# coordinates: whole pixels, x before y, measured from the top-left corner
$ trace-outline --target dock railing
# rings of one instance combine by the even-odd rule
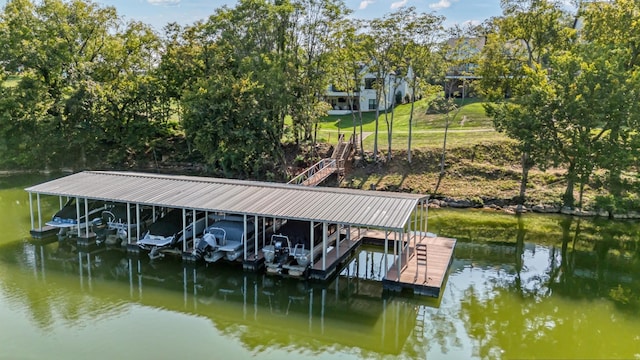
[[[324,173],[327,176],[336,171],[336,159],[326,158],[326,159],[322,159],[307,169],[303,172],[299,174],[288,182],[289,184],[304,185],[309,185],[308,180],[312,179],[315,175],[319,174],[323,174],[322,172],[324,169]]]

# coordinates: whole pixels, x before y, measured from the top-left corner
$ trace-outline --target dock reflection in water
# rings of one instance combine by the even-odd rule
[[[295,348],[299,351],[324,352],[328,346],[354,348],[360,353],[399,354],[416,327],[420,308],[413,302],[384,299],[381,284],[370,270],[381,268],[382,255],[363,249],[333,282],[322,284],[245,272],[239,267],[229,265],[195,266],[165,259],[159,262],[150,261],[145,257],[130,257],[123,251],[100,248],[90,249],[77,248],[71,241],[57,241],[44,245],[23,242],[10,251],[2,251],[2,257],[18,259],[18,265],[24,270],[28,267],[37,281],[37,286],[32,280],[15,283],[16,286],[58,288],[47,295],[61,298],[46,300],[57,303],[74,303],[64,296],[75,297],[78,290],[96,302],[111,301],[76,316],[109,317],[111,314],[95,314],[101,311],[113,311],[116,303],[119,312],[123,306],[141,305],[208,318],[223,333],[238,339],[253,351],[259,351],[261,347],[278,348]]]

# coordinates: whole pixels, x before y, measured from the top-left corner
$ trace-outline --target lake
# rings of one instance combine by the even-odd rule
[[[196,266],[169,259],[152,262],[143,256],[136,257],[118,249],[79,248],[70,240],[41,242],[31,239],[28,194],[22,189],[49,179],[43,175],[0,176],[0,333],[0,359],[41,359],[186,358],[333,359],[387,358],[424,359],[609,358],[640,359],[640,225],[636,222],[579,219],[562,216],[527,214],[521,217],[484,211],[429,210],[429,231],[458,239],[453,261],[440,298],[436,299],[383,292],[379,281],[384,274],[381,249],[363,246],[338,277],[327,283],[304,282],[245,272],[232,265]],[[44,197],[43,214],[53,214],[59,205],[57,198]]]

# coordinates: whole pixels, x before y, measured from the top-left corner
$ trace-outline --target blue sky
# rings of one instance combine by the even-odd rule
[[[501,15],[500,0],[345,0],[346,6],[353,10],[353,17],[360,18],[370,18],[381,17],[401,6],[415,6],[419,12],[433,12],[446,17],[447,21],[445,25],[460,24],[468,22],[479,23],[492,16]],[[216,9],[224,5],[235,6],[236,0],[98,0],[93,1],[103,5],[115,6],[119,14],[127,20],[138,20],[151,25],[159,30],[166,24],[170,22],[176,22],[186,25],[207,17]],[[7,0],[0,0],[0,6],[4,6]]]

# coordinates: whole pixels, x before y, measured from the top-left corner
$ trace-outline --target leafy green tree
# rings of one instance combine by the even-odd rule
[[[288,25],[284,30],[287,35],[288,42],[283,52],[289,56],[293,65],[288,77],[289,87],[293,94],[289,108],[289,112],[292,117],[297,140],[310,140],[317,127],[320,116],[326,114],[326,108],[322,111],[325,104],[320,94],[324,94],[329,84],[330,73],[327,69],[331,61],[330,55],[336,47],[336,41],[340,28],[336,25],[343,20],[349,11],[341,0],[294,0],[292,4],[294,10],[284,23]]]
[[[431,79],[439,73],[439,70],[443,64],[437,54],[437,49],[442,30],[442,24],[445,19],[432,14],[424,13],[418,15],[415,20],[416,24],[411,37],[409,47],[405,59],[406,67],[411,70],[407,72],[406,81],[411,84],[410,88],[411,92],[410,99],[411,103],[407,151],[407,159],[410,164],[412,161],[412,135],[415,105],[417,95],[429,97],[440,91],[440,87],[431,85]]]
[[[359,144],[355,144],[357,150],[359,145],[361,156],[364,156],[363,139],[363,124],[362,109],[360,105],[360,92],[364,82],[364,54],[362,46],[363,37],[357,32],[361,25],[361,21],[344,20],[335,24],[339,29],[334,40],[338,46],[331,54],[329,69],[331,76],[331,84],[337,88],[346,92],[350,110],[352,115],[353,133],[355,136],[357,127],[359,124]],[[358,104],[354,104],[354,98],[358,100]]]
[[[529,170],[535,165],[545,168],[548,163],[548,150],[554,143],[550,142],[554,137],[549,134],[554,129],[541,127],[542,115],[544,104],[537,101],[546,97],[543,93],[532,94],[531,89],[545,89],[544,75],[539,72],[549,67],[548,59],[551,55],[568,47],[572,38],[572,32],[569,27],[570,19],[558,3],[545,0],[505,0],[501,2],[503,9],[503,17],[494,19],[491,28],[497,29],[497,33],[487,33],[487,45],[483,48],[483,52],[477,72],[481,77],[480,87],[493,102],[485,106],[487,113],[493,117],[496,128],[518,141],[522,157],[522,174],[517,211],[521,211],[525,198]],[[507,101],[504,97],[512,97],[511,101]]]
[[[640,114],[638,107],[640,52],[638,48],[640,25],[640,6],[637,2],[628,0],[618,0],[609,2],[595,2],[585,3],[579,10],[577,25],[580,39],[580,50],[584,57],[599,69],[598,74],[605,79],[597,79],[603,84],[595,84],[595,91],[600,89],[598,103],[592,105],[599,107],[603,126],[611,129],[601,145],[600,158],[596,163],[608,172],[608,189],[612,195],[619,197],[623,195],[624,185],[621,179],[622,172],[633,166],[638,157],[638,129],[640,125]]]
[[[0,20],[0,42],[4,51],[0,55],[0,61],[8,71],[21,73],[20,83],[13,98],[22,106],[31,106],[45,110],[46,115],[36,119],[33,125],[37,132],[49,135],[33,138],[33,148],[47,149],[46,155],[33,158],[46,162],[45,166],[75,166],[86,167],[91,163],[103,161],[107,152],[118,153],[142,153],[148,142],[147,138],[158,126],[162,127],[168,114],[162,100],[155,90],[164,88],[156,84],[148,86],[153,80],[154,59],[157,55],[157,37],[148,26],[138,22],[130,22],[124,25],[113,7],[102,7],[90,1],[76,0],[72,1],[50,0],[39,3],[23,0],[11,0],[5,7]],[[34,99],[23,96],[27,90],[38,92],[42,96]],[[14,121],[22,116],[14,113]]]
[[[280,47],[284,42],[279,19],[286,18],[293,9],[285,4],[275,5],[262,1],[249,0],[240,2],[236,8],[221,8],[204,24],[206,37],[214,41],[203,55],[203,62],[207,64],[203,76],[183,94],[184,126],[186,134],[214,172],[218,171],[228,177],[271,178],[282,171],[277,167],[283,163],[280,143],[283,133],[283,121],[290,97],[287,79],[288,59]]]

